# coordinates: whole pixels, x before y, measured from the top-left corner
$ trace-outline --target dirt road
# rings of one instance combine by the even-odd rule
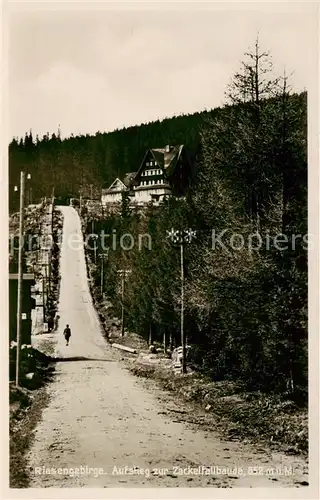
[[[63,240],[61,257],[60,328],[57,334],[56,355],[65,359],[57,364],[55,380],[49,385],[50,403],[44,411],[42,420],[36,428],[34,441],[27,458],[31,477],[31,487],[251,487],[274,487],[297,486],[298,481],[308,481],[306,465],[302,459],[255,450],[251,447],[242,443],[222,441],[217,433],[194,428],[174,419],[153,392],[124,368],[117,353],[104,341],[88,288],[83,245],[75,244],[75,237],[82,241],[79,217],[73,208],[62,207],[64,218]],[[72,334],[70,345],[66,347],[62,333],[65,323],[70,323]],[[74,238],[73,248],[68,242],[68,238]]]

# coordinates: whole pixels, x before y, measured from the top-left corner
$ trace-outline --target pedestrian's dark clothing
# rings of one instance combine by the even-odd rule
[[[66,340],[68,341],[70,339],[71,335],[71,331],[69,327],[66,327],[64,331],[64,335]]]

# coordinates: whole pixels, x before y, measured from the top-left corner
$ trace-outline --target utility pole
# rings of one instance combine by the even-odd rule
[[[125,316],[124,302],[125,288],[125,277],[132,272],[131,271],[130,269],[122,269],[118,271],[118,272],[122,278],[122,285],[121,290],[122,288],[121,295],[122,310],[121,321],[121,335],[123,338],[124,334],[124,328],[125,320],[124,322]]]
[[[19,387],[20,371],[20,361],[21,339],[22,315],[22,291],[23,269],[23,263],[24,243],[23,239],[24,223],[24,201],[25,179],[25,173],[21,170],[20,177],[20,208],[19,231],[19,242],[18,265],[18,284],[17,307],[17,340],[16,363],[16,387]]]
[[[121,335],[123,338],[124,334],[124,297],[125,279],[125,274],[123,271],[122,276],[122,309],[121,326]]]
[[[180,246],[180,250],[181,278],[181,334],[182,356],[182,373],[186,373],[186,345],[184,327],[184,249],[183,240],[181,240]]]
[[[51,234],[53,231],[53,221],[54,205],[54,200],[55,196],[54,198],[55,187],[53,187],[52,192],[52,203],[51,220]]]
[[[96,265],[97,259],[97,247],[96,243],[97,237],[98,236],[94,235],[94,260]]]
[[[48,266],[48,278],[49,290],[50,295],[51,293],[51,273],[52,269],[51,268],[52,255],[52,251],[51,247],[49,251]]]
[[[46,317],[45,312],[45,298],[46,286],[45,288],[46,282],[46,270],[45,272],[42,277],[42,292],[43,310],[43,323],[47,322],[45,321]],[[44,264],[45,271],[46,269],[46,267]]]
[[[31,189],[30,185],[27,189],[27,205],[28,207],[31,203]],[[28,182],[31,178],[31,174],[29,173],[28,173],[26,179]]]
[[[101,281],[100,285],[101,287],[100,292],[101,290],[101,296],[103,296],[103,291],[104,275],[104,259],[102,255],[101,262]]]
[[[180,322],[181,338],[182,360],[182,372],[186,374],[186,340],[184,326],[184,247],[185,243],[191,243],[192,239],[196,237],[196,231],[192,230],[191,228],[183,230],[176,230],[172,228],[170,231],[167,231],[167,236],[175,245],[179,244],[180,248],[180,270],[181,292],[181,309]]]
[[[104,254],[100,254],[101,262],[101,271],[100,282],[100,286],[101,296],[103,296],[104,280],[104,259],[105,255],[108,256],[108,252],[107,254],[103,253]]]

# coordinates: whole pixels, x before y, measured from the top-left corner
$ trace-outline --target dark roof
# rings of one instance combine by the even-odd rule
[[[162,170],[167,171],[167,170],[172,171],[180,158],[182,152],[184,148],[184,145],[176,145],[174,146],[168,146],[161,148],[152,148],[147,150],[139,167],[138,171],[134,172],[130,172],[125,174],[124,178],[120,178],[127,188],[131,189],[133,185],[135,179],[137,175],[141,170],[147,156],[150,152],[154,159]],[[109,192],[109,189],[104,189],[103,193]]]
[[[184,145],[178,145],[174,146],[167,146],[163,148],[152,148],[147,151],[142,161],[139,169],[137,173],[139,173],[149,152],[150,152],[159,166],[161,168],[165,171],[170,169],[174,169],[174,168],[178,161],[181,155]]]
[[[128,187],[130,187],[137,173],[138,172],[128,172],[130,173],[126,173],[124,179],[121,181]]]

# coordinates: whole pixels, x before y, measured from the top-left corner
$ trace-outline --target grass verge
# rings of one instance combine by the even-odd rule
[[[10,415],[9,434],[10,438],[9,453],[9,464],[10,468],[9,483],[10,488],[27,488],[29,483],[29,478],[25,455],[31,444],[34,430],[38,421],[40,420],[43,408],[48,404],[49,398],[46,387],[44,387],[32,392],[26,389],[17,389],[14,387],[10,387]]]
[[[286,401],[275,395],[268,395],[258,392],[246,392],[240,384],[228,381],[214,382],[202,375],[193,373],[183,374],[174,374],[166,359],[161,359],[157,362],[149,363],[138,358],[130,360],[128,367],[134,375],[155,380],[160,387],[167,391],[174,391],[181,400],[191,403],[214,417],[214,425],[219,427],[225,437],[230,440],[244,440],[263,445],[267,444],[272,449],[290,454],[301,454],[306,455],[308,451],[308,417],[307,410],[298,408],[292,401]]]

